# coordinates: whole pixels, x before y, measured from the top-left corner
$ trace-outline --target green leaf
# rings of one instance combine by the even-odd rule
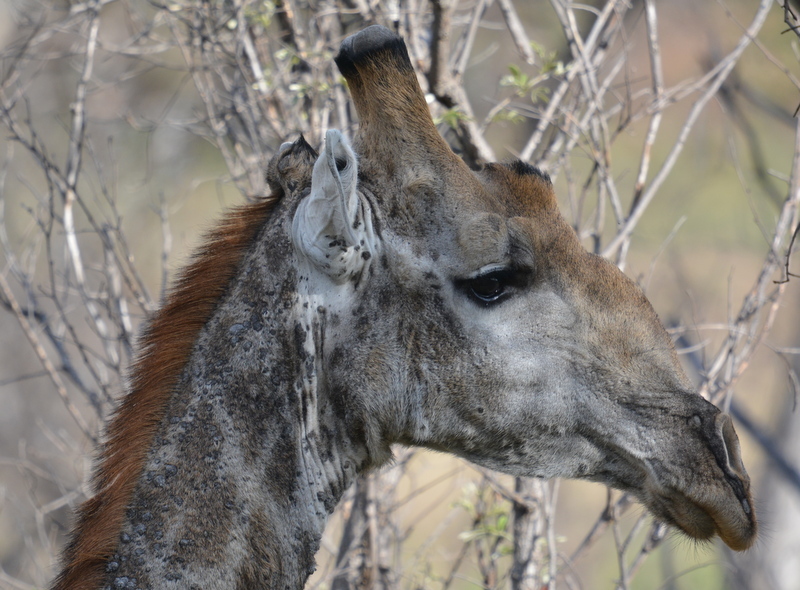
[[[455,108],[449,109],[440,116],[436,122],[437,124],[443,122],[453,129],[457,129],[460,123],[469,119],[470,118],[457,107]]]

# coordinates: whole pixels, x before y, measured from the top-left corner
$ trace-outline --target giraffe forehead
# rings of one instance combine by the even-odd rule
[[[575,233],[561,216],[548,177],[535,174],[521,174],[505,165],[492,165],[478,172],[468,170],[459,178],[451,178],[446,174],[434,175],[428,169],[414,170],[405,176],[401,200],[382,202],[387,225],[405,239],[410,239],[413,252],[423,256],[433,255],[434,261],[443,253],[459,267],[450,271],[469,274],[491,265],[509,265],[521,268],[534,268],[537,259],[555,249],[561,262],[569,264],[581,264],[581,258],[575,256],[580,249]]]
[[[454,219],[463,219],[457,222],[457,247],[475,268],[494,262],[510,262],[520,266],[532,266],[534,256],[551,256],[558,259],[556,265],[567,269],[584,263],[584,252],[574,231],[560,214],[549,177],[535,168],[519,163],[506,164],[492,164],[471,176],[473,181],[468,185],[470,190],[458,192],[451,197],[460,212],[470,211],[469,215],[453,215]]]
[[[548,175],[537,168],[516,160],[506,164],[489,164],[476,174],[483,188],[484,197],[489,205],[499,212],[504,212],[507,217],[527,217],[535,219],[545,214],[551,214],[557,210],[557,202],[551,181]]]
[[[506,219],[495,213],[480,213],[469,219],[457,228],[457,245],[460,252],[469,266],[477,268],[493,263],[502,262],[509,250],[508,228]]]

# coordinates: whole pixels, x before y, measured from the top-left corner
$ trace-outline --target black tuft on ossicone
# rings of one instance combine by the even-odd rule
[[[369,61],[373,61],[378,54],[389,54],[394,58],[390,61],[399,69],[413,71],[410,59],[403,39],[387,28],[380,25],[373,25],[347,37],[341,44],[339,53],[334,59],[341,73],[348,79],[357,77],[358,73],[356,65]]]
[[[531,175],[536,176],[545,181],[548,185],[552,185],[551,179],[547,173],[536,167],[519,160],[514,160],[514,161],[502,164],[511,170],[515,173],[521,176],[527,176]]]
[[[309,157],[315,160],[318,156],[318,152],[309,144],[302,133],[301,133],[299,137],[293,144],[292,148],[292,152],[296,154],[301,153],[308,154]]]

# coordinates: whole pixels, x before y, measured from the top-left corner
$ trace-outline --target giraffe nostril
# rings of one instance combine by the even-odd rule
[[[741,479],[747,478],[741,455],[741,449],[739,444],[738,437],[733,426],[731,418],[728,414],[721,413],[716,416],[715,421],[718,432],[724,444],[727,460],[727,466],[730,471]]]

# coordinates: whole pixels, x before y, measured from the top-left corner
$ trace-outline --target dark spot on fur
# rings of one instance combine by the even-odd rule
[[[548,185],[552,185],[549,175],[537,167],[531,165],[519,160],[515,160],[511,162],[503,165],[520,176],[535,176],[545,181]]]

